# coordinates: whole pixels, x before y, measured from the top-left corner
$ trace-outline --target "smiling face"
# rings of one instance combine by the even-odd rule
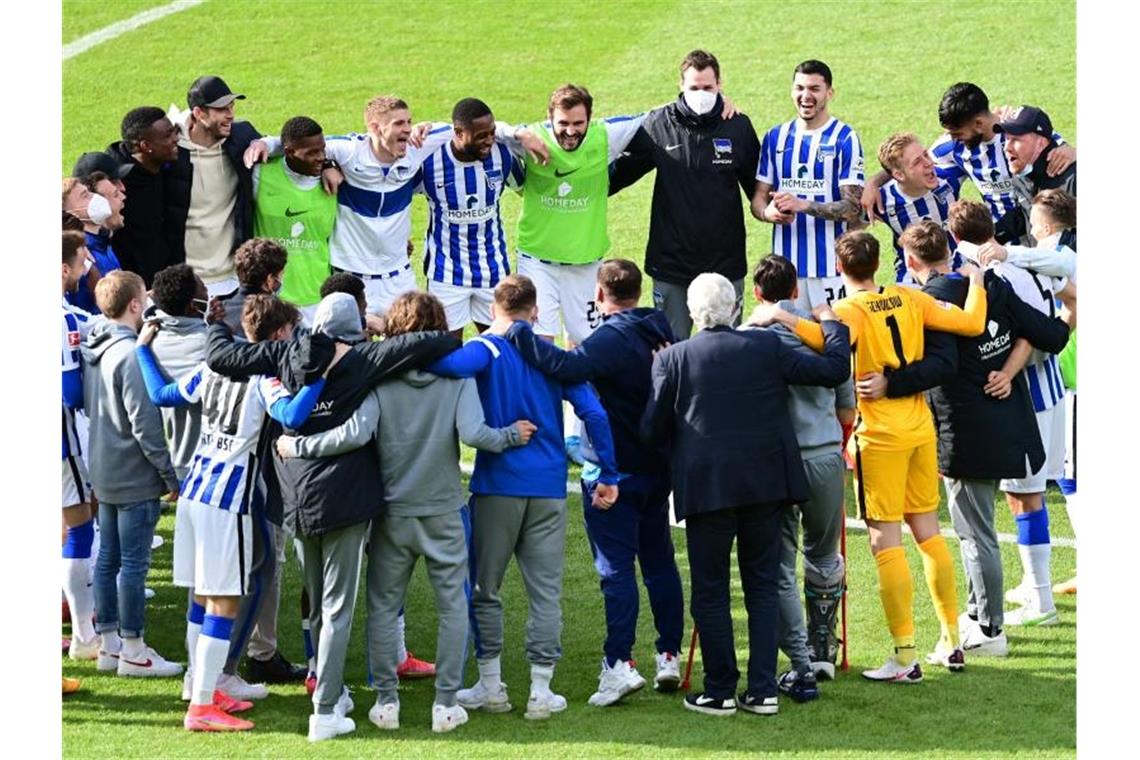
[[[923,145],[917,141],[912,141],[903,149],[898,161],[898,168],[892,171],[892,176],[901,183],[913,188],[921,187],[930,190],[937,188],[938,180],[934,167],[934,163]]]
[[[234,107],[232,102],[225,106],[217,108],[211,107],[196,107],[192,109],[193,117],[207,133],[216,141],[222,140],[230,135],[234,118]]]
[[[396,158],[401,158],[406,154],[408,141],[412,130],[412,123],[409,109],[396,108],[387,111],[374,117],[368,124],[369,132],[376,136],[381,148]]]
[[[469,160],[482,160],[490,156],[495,140],[495,123],[493,114],[487,114],[466,125],[454,124],[454,131],[455,135],[453,146],[458,158]]]
[[[1021,173],[1027,166],[1031,166],[1050,141],[1041,135],[1030,133],[1019,135],[1007,134],[1004,146],[1004,151],[1009,161],[1011,170],[1015,173]]]
[[[321,168],[326,156],[326,143],[323,134],[318,134],[299,139],[285,146],[284,152],[290,168],[300,174],[311,176],[318,176],[321,172]]]
[[[835,92],[827,83],[823,76],[819,74],[796,73],[794,77],[791,94],[796,108],[798,117],[807,123],[816,123],[828,116],[827,108],[829,102]]]
[[[556,108],[549,114],[555,139],[564,150],[573,151],[581,145],[589,126],[589,114],[585,105],[576,105],[569,109]]]

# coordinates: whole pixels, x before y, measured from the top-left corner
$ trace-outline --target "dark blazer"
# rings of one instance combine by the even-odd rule
[[[641,436],[648,444],[665,446],[670,453],[674,504],[676,518],[761,502],[801,503],[808,498],[809,490],[787,404],[788,384],[838,386],[850,373],[849,332],[840,322],[824,322],[825,348],[821,356],[787,347],[773,331],[737,331],[725,325],[703,330],[691,339],[671,346],[657,354],[652,369],[652,390],[641,421]]]

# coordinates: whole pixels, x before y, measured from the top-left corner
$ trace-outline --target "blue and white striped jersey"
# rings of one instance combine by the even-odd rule
[[[278,378],[255,376],[245,379],[232,379],[214,372],[202,362],[197,369],[178,380],[179,393],[190,403],[200,403],[202,420],[200,437],[187,475],[181,486],[180,496],[202,504],[241,514],[248,513],[258,476],[257,446],[265,415],[276,401],[291,397]]]
[[[994,137],[975,148],[970,148],[964,143],[955,141],[947,134],[942,134],[930,149],[939,178],[960,182],[967,176],[972,180],[988,207],[995,222],[1007,212],[1017,208],[1012,172],[1004,151],[1005,133],[996,133]]]
[[[81,336],[79,320],[73,311],[65,308],[62,313],[62,370],[64,374],[81,369],[81,359],[80,354]],[[70,456],[81,456],[82,450],[76,425],[75,412],[62,403],[62,458],[66,459]]]
[[[507,246],[500,214],[500,200],[505,187],[518,188],[524,180],[524,163],[513,157],[506,143],[497,140],[486,160],[470,162],[458,161],[449,140],[424,160],[421,171],[422,178],[417,190],[424,193],[428,202],[428,218],[424,246],[424,272],[429,280],[463,287],[492,288],[510,272]]]
[[[405,155],[391,164],[382,164],[373,152],[368,135],[355,133],[326,137],[326,155],[340,165],[345,178],[338,190],[338,207],[336,220],[329,243],[330,263],[333,267],[362,274],[382,274],[398,270],[407,264],[407,245],[411,231],[411,200],[415,187],[420,181],[420,169],[424,159],[453,136],[450,124],[433,127],[420,149],[409,145]],[[278,137],[264,137],[270,155],[280,155],[281,143]]]
[[[920,220],[930,220],[937,223],[946,231],[949,205],[958,199],[960,184],[956,178],[940,179],[937,187],[916,198],[906,195],[897,180],[893,178],[880,188],[879,195],[884,212],[876,211],[876,215],[890,227],[896,256],[895,261],[896,282],[903,282],[906,274],[906,267],[902,248],[899,244],[899,237],[908,226]],[[953,254],[953,266],[956,270],[961,264],[961,258],[956,249],[956,242],[947,230],[948,241]]]
[[[771,186],[774,191],[783,191],[811,201],[826,203],[841,200],[840,186],[864,184],[864,157],[860,141],[854,129],[833,116],[826,124],[814,130],[805,130],[794,120],[772,127],[763,137],[756,179]],[[822,219],[800,212],[789,225],[773,225],[772,252],[792,260],[800,277],[832,277],[837,275],[834,242],[846,229],[845,222]]]

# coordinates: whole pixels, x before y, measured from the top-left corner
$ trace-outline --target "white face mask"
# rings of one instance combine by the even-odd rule
[[[704,90],[685,90],[683,94],[684,101],[689,108],[699,115],[705,114],[711,111],[716,103],[718,93]]]
[[[109,201],[100,194],[92,194],[87,207],[87,216],[92,223],[102,226],[112,215],[112,210]]]

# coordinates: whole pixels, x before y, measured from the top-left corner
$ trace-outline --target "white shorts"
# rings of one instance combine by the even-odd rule
[[[296,306],[301,315],[301,326],[306,327],[311,329],[315,319],[316,312],[319,306],[319,303],[306,306]]]
[[[470,322],[488,325],[492,322],[490,307],[494,299],[494,289],[461,286],[435,281],[428,281],[427,291],[437,297],[443,305],[446,315],[449,330],[461,330]]]
[[[389,273],[376,275],[351,272],[332,266],[332,272],[346,272],[360,278],[364,283],[366,303],[366,311],[372,314],[381,315],[388,310],[397,297],[405,292],[417,290],[416,281],[409,262]]]
[[[1077,480],[1077,391],[1067,390],[1065,394],[1065,413],[1066,441],[1064,477],[1071,480]]]
[[[1047,480],[1055,480],[1064,476],[1065,464],[1065,404],[1058,404],[1046,411],[1036,413],[1037,424],[1046,455],[1046,462],[1037,473],[1032,473],[1028,464],[1026,468],[1027,477],[1018,479],[1004,479],[1000,481],[1000,491],[1017,494],[1028,494],[1045,492]]]
[[[173,585],[194,589],[195,594],[209,596],[243,596],[249,592],[249,578],[253,548],[252,522],[250,514],[238,514],[180,497],[176,509],[173,560]]]
[[[528,277],[534,281],[537,290],[538,316],[535,331],[538,335],[555,336],[559,335],[559,319],[560,315],[568,339],[577,344],[583,342],[601,322],[601,315],[595,303],[597,271],[601,262],[593,262],[585,264],[555,264],[542,261],[519,252],[517,273]]]
[[[841,276],[814,278],[798,278],[798,296],[795,300],[795,306],[810,312],[817,306],[824,304],[831,305],[837,300],[844,298],[847,294]]]
[[[90,502],[91,493],[88,478],[88,473],[82,458],[75,456],[70,456],[62,458],[62,509]]]
[[[220,281],[206,284],[208,298],[220,297],[234,293],[241,287],[236,275]]]

